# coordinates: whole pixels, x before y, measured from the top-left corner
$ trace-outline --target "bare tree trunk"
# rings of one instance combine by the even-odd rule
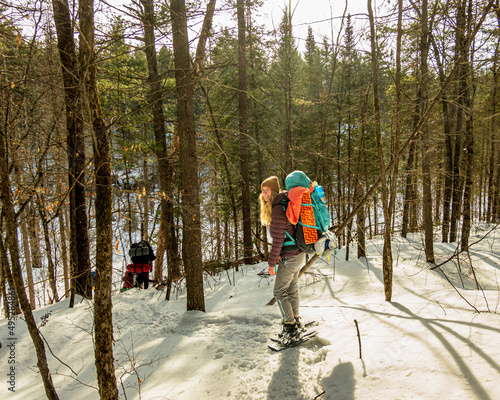
[[[435,191],[434,205],[433,209],[434,213],[433,220],[435,225],[441,225],[441,207],[443,188],[443,175],[440,171],[436,178],[435,188],[434,193]],[[443,162],[444,156],[441,150],[439,150],[437,156],[438,160],[440,160],[436,162],[436,168],[442,171],[443,167]]]
[[[444,147],[444,159],[443,202],[442,227],[442,242],[448,242],[449,238],[450,224],[450,217],[451,201],[453,186],[453,144],[452,123],[452,119],[448,96],[446,90],[441,97],[441,102],[443,115]],[[434,53],[438,67],[440,84],[443,85],[445,81],[445,75],[443,66],[440,58],[438,45],[434,42],[434,36],[430,36],[433,45]]]
[[[37,194],[35,198],[36,204],[37,202],[38,212],[41,218],[42,228],[43,226],[46,253],[46,257],[48,268],[48,278],[52,294],[52,298],[50,303],[59,301],[56,284],[56,275],[54,262],[52,256],[52,248],[49,230],[48,221],[42,204],[43,200],[40,194]]]
[[[445,157],[444,155],[445,162],[444,179],[443,202],[442,232],[442,242],[448,242],[449,238],[450,222],[450,214],[452,190],[453,161],[452,140],[451,128],[445,127],[445,151]],[[443,99],[443,112],[445,121],[445,125],[449,124],[449,113],[446,99]]]
[[[410,232],[414,232],[415,226],[414,212],[412,212],[415,206],[415,175],[415,141],[412,141],[409,148],[405,171],[406,175],[405,194],[404,198],[402,222],[402,229],[401,236],[407,239],[407,234]]]
[[[220,198],[217,190],[214,195],[214,205],[215,231],[215,258],[218,260],[222,259],[222,242],[221,221],[221,215],[218,211],[219,206],[220,202]],[[211,178],[213,187],[217,187],[217,177],[220,173],[217,165],[212,171]]]
[[[340,120],[337,126],[336,132],[337,146],[336,168],[337,176],[337,214],[340,218],[344,218],[342,203],[342,184],[343,178],[341,166],[341,135],[342,137]],[[342,239],[345,239],[345,234],[343,231]],[[321,161],[324,163],[324,160]],[[345,240],[342,241],[345,243]]]
[[[432,197],[431,186],[430,163],[429,134],[428,124],[425,122],[422,127],[421,141],[422,153],[422,172],[423,194],[423,219],[426,262],[430,263],[435,263],[433,243]],[[428,57],[429,47],[428,40],[429,36],[428,25],[428,4],[427,0],[422,0],[421,28],[420,46],[421,66],[421,104],[420,109],[422,118],[428,109],[428,81],[429,77],[428,64]]]
[[[60,238],[60,251],[63,271],[64,293],[65,298],[70,298],[70,273],[68,257],[67,237],[68,227],[66,223],[66,212],[67,208],[64,203],[68,194],[68,189],[64,186],[67,186],[69,180],[64,178],[63,176],[58,176],[57,181],[57,191],[61,204],[57,217],[58,221]],[[65,160],[67,160],[67,151],[62,145],[57,154],[59,166],[65,165]],[[67,128],[66,131],[58,129],[58,137],[57,139],[61,145],[67,140]]]
[[[473,83],[472,69],[470,63],[473,59],[466,55],[463,62],[463,75],[464,91],[463,95],[464,99],[465,128],[464,149],[465,178],[463,200],[463,219],[461,243],[461,250],[465,251],[468,246],[471,226],[472,188],[472,176],[474,149],[473,120],[473,96],[470,89]],[[473,16],[472,15],[472,1],[469,0],[467,24],[466,33],[470,34]],[[469,48],[461,50],[468,54]],[[465,45],[465,37],[464,42]]]
[[[33,199],[31,199],[29,204],[30,205],[26,207],[27,211],[26,213],[28,226],[28,233],[30,244],[32,260],[32,267],[37,269],[42,268],[42,262],[40,248],[39,232],[39,228],[38,219],[36,214],[36,210],[33,204]]]
[[[70,308],[74,303],[74,295],[78,294],[88,299],[92,298],[92,283],[89,250],[88,227],[85,192],[85,148],[83,134],[83,125],[80,80],[80,73],[78,68],[72,24],[67,0],[53,0],[54,20],[56,28],[59,53],[65,92],[66,118],[68,155],[68,178],[70,193],[69,197],[70,201],[69,213],[70,223],[70,267],[71,275],[70,279],[71,293]]]
[[[7,284],[6,273],[7,264],[8,264],[6,251],[3,242],[3,238],[0,234],[0,300],[2,301],[4,312],[5,317],[8,318],[9,314],[9,310],[10,302],[7,293],[6,288]]]
[[[383,257],[383,272],[385,300],[390,302],[392,298],[392,277],[393,273],[391,239],[391,215],[389,205],[387,185],[386,180],[385,165],[381,139],[381,123],[378,86],[378,74],[377,51],[374,19],[371,0],[368,0],[368,12],[370,21],[371,43],[371,60],[372,72],[375,130],[376,134],[377,148],[380,170],[380,175],[382,194],[382,204],[385,228],[384,234]]]
[[[294,163],[292,147],[293,133],[293,101],[292,62],[292,44],[293,40],[292,31],[292,22],[291,5],[289,0],[289,6],[284,10],[283,37],[283,51],[284,55],[283,66],[283,86],[285,105],[285,109],[286,125],[284,135],[284,169],[289,173],[294,170]]]
[[[36,309],[36,302],[34,285],[32,268],[31,257],[31,253],[29,243],[28,231],[27,222],[27,209],[25,208],[21,215],[21,219],[20,223],[24,255],[24,259],[26,267],[26,277],[28,285],[29,301],[33,310]]]
[[[113,355],[113,335],[111,289],[113,244],[112,243],[112,205],[111,164],[108,133],[101,110],[97,88],[96,72],[96,61],[94,45],[94,7],[93,0],[81,0],[79,9],[80,15],[80,64],[84,96],[93,142],[96,192],[95,201],[96,239],[96,271],[94,309],[95,361],[99,390],[101,399],[118,399],[118,394]]]
[[[145,152],[143,155],[143,171],[144,183],[142,196],[143,204],[143,216],[141,219],[141,237],[145,240],[150,241],[149,234],[149,190],[148,173],[148,169],[147,156]]]
[[[465,173],[466,173],[465,180],[463,200],[463,219],[461,243],[461,250],[465,251],[468,246],[471,226],[472,187],[473,184],[472,179],[472,174],[474,150],[474,141],[472,123],[472,114],[468,117],[470,121],[467,121],[466,135],[464,144],[465,152],[465,162],[466,166]]]
[[[357,251],[357,258],[366,257],[366,206],[361,207],[358,207],[358,211],[356,216],[357,236],[358,240]],[[357,169],[356,167],[355,181],[354,200],[358,205],[363,197],[363,186],[360,178],[363,167],[363,163],[366,171],[366,152],[358,152]],[[360,143],[358,147],[360,149],[364,148],[366,128],[367,110],[367,102],[369,95],[369,90],[372,83],[370,82],[362,101],[360,114],[362,115],[360,127],[361,134],[360,137]],[[369,218],[369,211],[368,216]]]
[[[2,210],[4,217],[6,237],[6,246],[9,251],[12,269],[12,276],[15,289],[15,295],[11,294],[17,298],[20,303],[21,307],[28,330],[32,339],[37,357],[37,366],[43,382],[46,396],[51,400],[59,399],[55,390],[49,369],[45,351],[45,347],[35,322],[31,307],[25,292],[22,270],[19,257],[19,252],[17,224],[10,185],[9,170],[9,156],[7,152],[6,133],[3,129],[0,133],[0,197],[2,204]],[[3,262],[5,269],[9,269],[7,265]]]
[[[406,179],[405,194],[403,206],[403,218],[401,230],[401,236],[405,238],[408,237],[408,233],[416,232],[418,224],[417,219],[417,214],[416,210],[417,206],[417,179],[415,175],[416,174],[417,158],[416,141],[412,139],[408,153],[405,170],[406,174]],[[420,101],[419,103],[421,89],[419,84],[416,82],[416,98],[413,116],[413,130],[414,132],[420,121]],[[415,82],[419,81],[419,75],[420,68],[416,68],[414,74]]]
[[[466,82],[464,82],[464,68],[461,62],[458,72],[457,86],[458,92],[456,120],[454,166],[453,186],[452,209],[450,227],[450,242],[457,241],[458,224],[461,214],[463,185],[464,179],[461,175],[461,164],[463,149],[464,129],[464,94]],[[466,43],[465,32],[466,28],[465,23],[465,0],[458,0],[457,5],[456,38],[455,49],[456,47],[456,54],[455,58],[465,57],[464,46]]]
[[[347,129],[348,133],[347,138],[347,165],[348,171],[347,175],[346,196],[345,202],[346,204],[346,213],[348,214],[353,206],[353,193],[351,189],[352,185],[352,170],[353,172],[351,156],[352,152],[351,125],[350,117],[351,115],[349,110],[348,114],[348,118]],[[350,248],[350,244],[352,241],[352,220],[347,227],[346,250],[346,261],[349,260]],[[349,91],[350,93],[350,86]]]
[[[363,257],[366,258],[366,244],[365,221],[366,216],[365,213],[365,207],[361,207],[356,217],[357,235],[357,255],[358,259]],[[362,197],[362,186],[358,176],[356,176],[355,183],[355,189],[354,198],[355,202],[359,202]]]
[[[170,283],[181,276],[180,261],[177,236],[175,230],[174,211],[175,154],[178,148],[177,140],[173,140],[169,154],[166,141],[165,120],[163,109],[163,98],[161,80],[158,71],[155,43],[154,24],[154,0],[141,0],[144,10],[143,19],[145,50],[148,65],[149,83],[152,99],[153,120],[156,145],[155,149],[158,165],[158,169],[160,180],[160,189],[162,193],[161,202],[162,233],[167,255],[167,266],[168,284],[167,293],[170,293]],[[156,260],[156,270],[161,274],[162,267],[162,258]]]
[[[396,121],[395,126],[394,149],[392,156],[393,159],[398,153],[399,155],[401,130],[401,121],[402,117],[401,112],[402,95],[401,88],[401,52],[403,31],[402,27],[403,9],[403,5],[402,0],[398,0],[398,18],[397,37],[396,60],[396,79],[395,83],[396,95]],[[390,191],[389,207],[388,212],[391,219],[392,220],[396,202],[396,193],[399,169],[399,163],[395,163],[392,175],[392,179]]]
[[[134,225],[135,218],[132,209],[132,203],[131,199],[132,185],[129,174],[130,170],[127,164],[125,164],[125,180],[126,194],[127,212],[128,216],[127,221],[128,234],[129,244],[134,242],[133,238],[133,234],[135,230]]]
[[[453,166],[453,180],[452,201],[450,223],[450,237],[449,241],[453,242],[457,241],[457,235],[458,227],[457,227],[461,212],[462,199],[463,179],[460,175],[460,165],[461,159],[460,155],[462,152],[462,118],[461,116],[462,112],[461,107],[457,107],[457,129],[455,133],[455,145]]]
[[[66,232],[67,228],[65,222],[65,207],[60,212],[58,217],[59,221],[59,227],[61,234],[61,248],[63,268],[63,274],[65,293],[65,297],[68,298],[69,296],[69,276],[70,278],[69,270],[69,266],[67,254],[68,254],[67,247],[67,241]]]
[[[496,47],[493,62],[493,86],[491,98],[492,98],[491,103],[492,104],[491,115],[490,142],[491,150],[488,168],[488,185],[487,216],[487,222],[491,223],[493,218],[495,186],[499,186],[500,182],[495,180],[495,159],[497,158],[496,149],[498,138],[496,116],[496,102],[497,96],[498,74],[497,68],[499,51],[500,39],[498,39]]]
[[[252,248],[250,191],[248,148],[247,117],[247,85],[246,62],[246,42],[245,9],[244,0],[237,0],[238,36],[238,79],[239,101],[238,112],[239,110],[239,131],[240,153],[240,167],[241,179],[242,201],[243,223],[243,238],[245,263],[249,264],[252,263]]]
[[[500,162],[497,162],[496,181],[497,183],[495,188],[493,206],[493,216],[492,218],[494,222],[500,222]]]
[[[205,311],[201,246],[201,230],[198,175],[198,165],[196,151],[196,134],[194,118],[193,99],[195,82],[191,67],[189,52],[189,42],[187,30],[187,22],[185,0],[171,0],[170,9],[172,24],[174,54],[175,74],[177,89],[177,123],[180,139],[181,188],[182,194],[183,238],[182,252],[186,274],[187,290],[187,309]],[[197,67],[201,69],[198,62]]]
[[[163,231],[163,220],[164,219],[160,218],[160,222],[156,252],[156,258],[154,266],[154,272],[153,279],[157,282],[161,282],[163,279],[163,262],[165,250],[165,241]]]
[[[2,235],[0,235],[0,277],[2,296],[4,300],[3,302],[5,315],[7,318],[10,315],[17,315],[21,314],[21,311],[17,297],[14,295],[12,299],[11,296],[7,296],[7,292],[11,293],[16,291],[7,256],[7,251]],[[6,291],[6,287],[8,288]]]
[[[29,236],[28,227],[29,215],[28,217],[29,207],[24,207],[20,215],[20,219],[19,223],[21,232],[24,260],[26,268],[26,279],[28,286],[28,295],[32,310],[36,309],[36,301],[33,277],[31,249],[29,243]],[[23,183],[23,174],[21,174],[21,169],[17,162],[19,160],[14,160],[14,178],[18,187],[22,187]]]

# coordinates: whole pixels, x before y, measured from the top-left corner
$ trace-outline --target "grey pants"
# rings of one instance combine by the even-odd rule
[[[294,321],[294,317],[299,315],[298,273],[305,262],[305,252],[289,258],[283,257],[278,267],[274,289],[274,296],[276,299],[283,317],[283,322],[290,322]]]

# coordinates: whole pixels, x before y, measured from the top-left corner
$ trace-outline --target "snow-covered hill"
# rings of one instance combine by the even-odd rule
[[[206,278],[206,312],[186,312],[185,292],[174,293],[173,300],[165,302],[164,293],[152,288],[145,291],[136,289],[113,296],[113,306],[116,370],[121,399],[173,400],[212,399],[292,399],[398,400],[403,399],[500,399],[500,341],[499,292],[500,252],[488,238],[473,247],[473,265],[484,291],[476,290],[472,274],[467,265],[448,263],[444,272],[456,284],[463,282],[464,289],[455,290],[439,271],[426,269],[419,239],[411,242],[399,239],[394,242],[394,288],[392,302],[384,301],[381,265],[381,241],[372,242],[368,248],[369,259],[346,261],[343,249],[327,263],[320,259],[301,280],[301,312],[303,320],[319,320],[318,337],[303,346],[276,353],[267,349],[268,337],[278,332],[280,315],[277,306],[265,306],[272,297],[274,278],[262,278],[257,274],[267,267],[264,263]],[[69,310],[67,300],[34,312],[47,343],[49,365],[60,399],[98,399],[92,344],[92,304],[84,300]],[[15,323],[15,349],[9,348],[8,321],[4,318],[0,323],[0,336],[3,346],[0,351],[1,394],[4,399],[45,399],[42,382],[37,372],[35,353],[24,323],[20,318]],[[436,244],[436,257],[446,260],[454,246]],[[9,366],[15,366],[15,394],[9,390]],[[456,272],[460,266],[464,275],[461,281]],[[477,313],[460,295],[482,312]],[[13,354],[16,364],[8,364]],[[360,333],[359,341],[355,321]]]

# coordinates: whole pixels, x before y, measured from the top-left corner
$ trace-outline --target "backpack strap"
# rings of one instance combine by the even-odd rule
[[[289,246],[296,245],[296,240],[290,235],[288,231],[285,230],[285,239],[289,238],[288,239],[290,240],[284,242],[283,245],[284,246]]]
[[[320,230],[321,228],[317,226],[313,226],[302,223],[303,222],[299,220],[299,222],[298,223],[304,227],[309,228],[316,229]]]
[[[285,241],[283,242],[282,249],[281,253],[284,253],[293,251],[298,250],[298,246],[297,246],[295,238],[291,236],[289,232],[285,230]],[[288,195],[286,198],[281,200],[272,206],[274,207],[280,205],[283,207],[283,211],[286,213],[289,202],[289,200]],[[292,248],[290,248],[291,246],[295,246]],[[285,247],[286,247],[290,249],[285,249]]]
[[[286,211],[288,204],[289,201],[288,198],[281,200],[272,206],[274,207],[278,205],[282,205],[283,207],[284,212],[286,212]]]

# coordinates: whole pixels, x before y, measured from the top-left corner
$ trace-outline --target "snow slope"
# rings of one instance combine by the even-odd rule
[[[122,399],[173,400],[210,399],[333,399],[337,400],[376,399],[500,399],[500,353],[499,283],[500,253],[491,240],[484,240],[474,246],[472,256],[474,269],[484,290],[476,290],[472,272],[461,262],[464,289],[455,290],[440,272],[426,268],[419,238],[409,241],[397,238],[393,245],[395,265],[392,303],[384,300],[380,240],[369,244],[368,259],[345,261],[345,251],[341,250],[329,263],[319,260],[301,280],[301,312],[304,320],[319,320],[318,337],[299,347],[276,353],[267,350],[268,337],[278,332],[280,315],[277,306],[265,306],[272,297],[273,278],[261,277],[257,274],[266,268],[266,262],[206,279],[206,312],[186,312],[185,292],[176,292],[170,302],[164,301],[164,293],[151,288],[147,291],[135,289],[113,296],[113,303],[116,373]],[[92,344],[92,304],[84,300],[69,310],[67,300],[35,311],[36,319],[52,353],[47,349],[49,365],[60,399],[98,399]],[[15,320],[15,392],[8,391],[9,356],[13,356],[8,346],[7,319],[0,321],[0,336],[3,346],[0,350],[1,393],[3,399],[45,399],[31,340],[22,319]],[[454,249],[453,245],[436,244],[437,259],[445,260]],[[456,264],[449,263],[442,268],[452,282],[460,283]],[[355,320],[360,332],[359,341]]]

